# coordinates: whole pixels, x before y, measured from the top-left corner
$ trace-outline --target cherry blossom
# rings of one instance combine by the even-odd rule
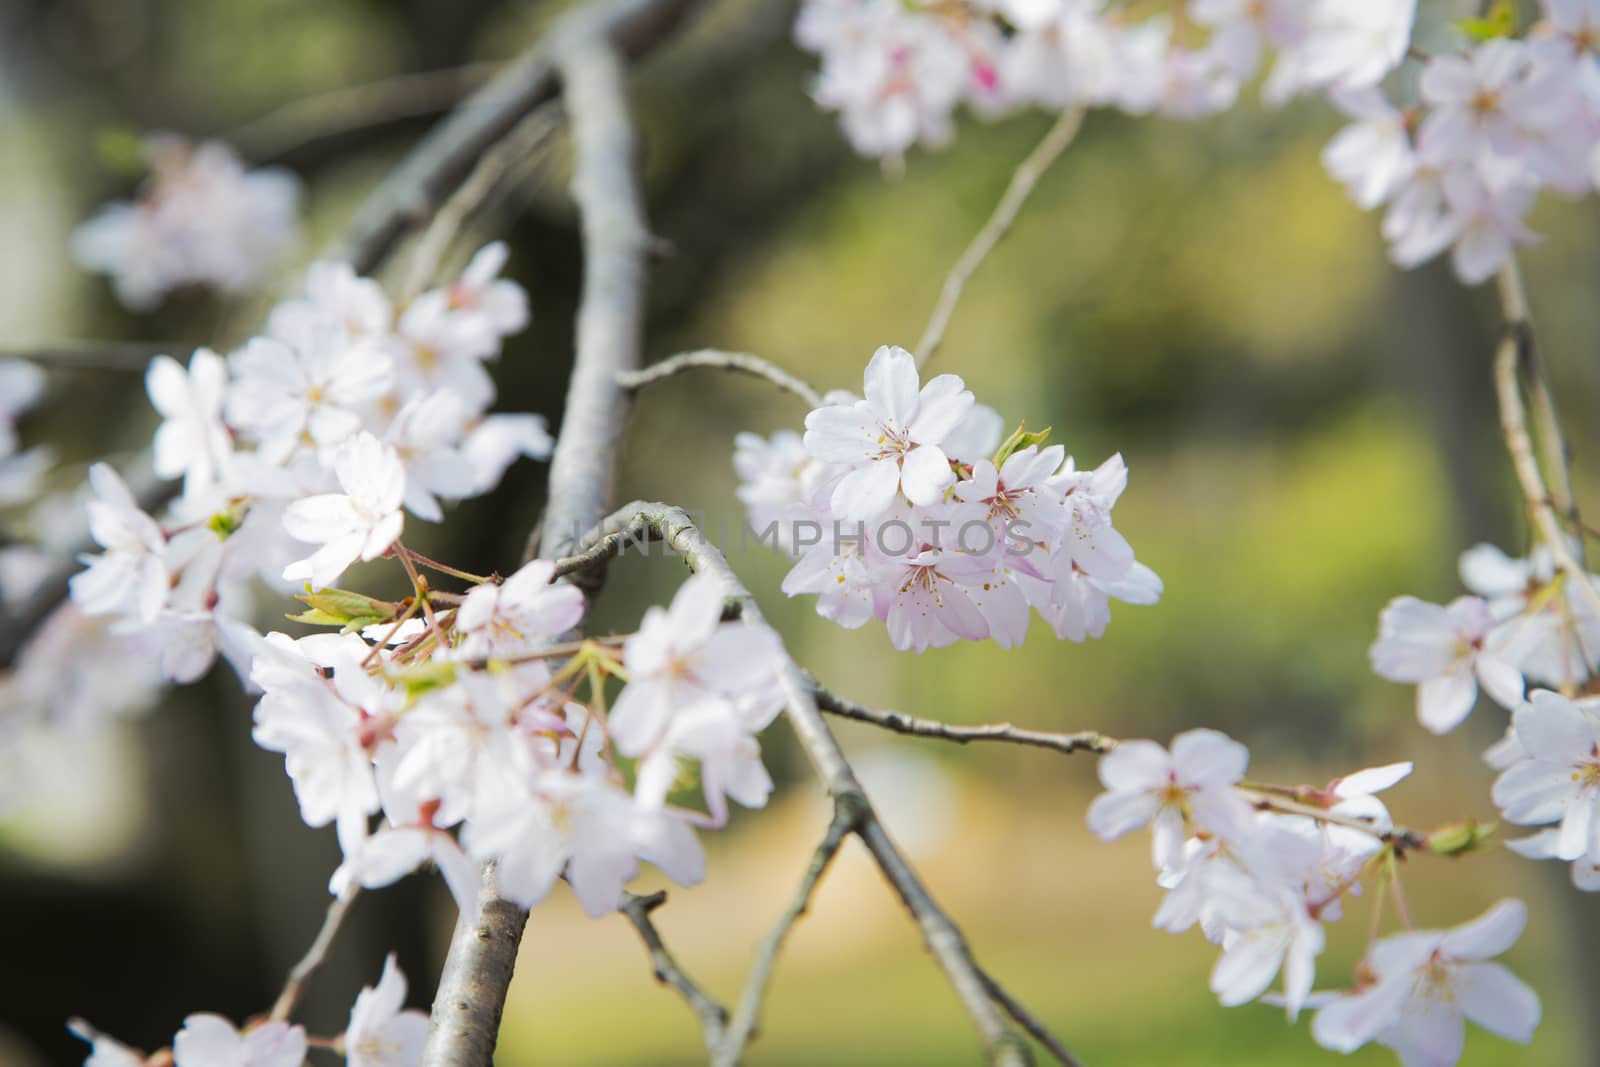
[[[1197,729],[1177,735],[1170,751],[1153,741],[1124,741],[1099,761],[1099,776],[1108,791],[1098,796],[1088,811],[1089,829],[1104,840],[1112,840],[1143,826],[1153,824],[1155,863],[1161,868],[1180,862],[1186,828],[1190,823],[1226,831],[1247,811],[1231,787],[1242,778],[1249,758],[1246,748],[1215,730]]]
[[[163,478],[184,478],[186,494],[201,496],[217,478],[231,451],[231,441],[221,418],[227,372],[223,359],[204,347],[192,355],[187,371],[172,358],[162,355],[152,360],[146,372],[146,385],[152,404],[164,418],[154,437],[153,452],[155,473]]]
[[[258,444],[262,454],[274,463],[282,463],[307,440],[320,449],[332,449],[362,429],[362,409],[390,389],[393,369],[390,357],[376,348],[349,345],[341,322],[320,317],[297,323],[291,336],[254,338],[230,358],[234,377],[228,392],[226,413],[229,423]]]
[[[583,596],[575,586],[552,583],[555,565],[545,560],[532,560],[501,584],[483,584],[470,589],[456,615],[455,626],[464,637],[457,650],[462,657],[474,659],[503,658],[534,650],[541,642],[551,641],[581,620],[584,609]]]
[[[1590,865],[1600,865],[1600,721],[1593,712],[1556,693],[1540,689],[1513,713],[1513,726],[1524,757],[1510,764],[1494,784],[1492,796],[1508,821],[1521,825],[1536,825],[1560,821],[1554,854],[1562,860],[1586,859]]]
[[[143,149],[152,169],[135,202],[116,202],[106,206],[72,235],[71,248],[74,259],[86,269],[111,276],[118,300],[132,311],[149,311],[171,290],[186,285],[207,285],[235,295],[256,288],[269,270],[297,240],[298,181],[279,167],[248,171],[228,146],[211,140],[195,146],[174,134],[160,133],[147,136]]]
[[[1380,89],[1370,88],[1353,92],[1333,94],[1330,99],[1346,117],[1352,120],[1325,148],[1322,155],[1323,164],[1333,177],[1345,185],[1353,201],[1364,210],[1370,210],[1393,199],[1415,172],[1417,165],[1406,114],[1395,108]]]
[[[167,598],[170,579],[164,560],[166,538],[158,524],[140,508],[125,484],[111,467],[102,463],[91,467],[88,480],[95,495],[88,508],[91,535],[104,552],[83,558],[88,567],[70,580],[71,597],[86,614],[102,615],[126,612],[147,625],[156,621]]]
[[[308,580],[316,589],[332,585],[352,562],[375,559],[389,549],[399,537],[403,524],[401,509],[405,486],[405,471],[396,454],[371,435],[364,432],[341,447],[333,463],[342,492],[308,497],[293,502],[283,514],[284,529],[298,540],[322,545],[312,556],[289,565],[284,571],[285,580]]]
[[[145,1056],[112,1038],[94,1030],[81,1020],[75,1019],[68,1023],[68,1031],[91,1045],[90,1055],[85,1059],[83,1067],[145,1067],[147,1060]]]
[[[253,1027],[242,1033],[221,1016],[203,1013],[188,1016],[173,1042],[173,1060],[175,1067],[300,1067],[306,1058],[307,1044],[304,1028],[279,1021],[269,1021]]]
[[[1477,919],[1447,931],[1410,931],[1383,939],[1370,951],[1367,961],[1374,979],[1371,984],[1328,1000],[1315,1015],[1311,1034],[1321,1046],[1346,1054],[1372,1041],[1396,1051],[1404,1064],[1449,1065],[1459,1061],[1464,1045],[1464,1020],[1469,1020],[1497,1035],[1523,1044],[1531,1040],[1541,1016],[1539,999],[1531,989],[1502,965],[1488,961],[1508,950],[1518,940],[1526,921],[1526,907],[1518,900],[1503,900]]]
[[[1497,622],[1487,603],[1479,597],[1461,597],[1444,607],[1401,596],[1390,603],[1381,615],[1379,639],[1369,651],[1375,672],[1393,681],[1418,683],[1417,714],[1423,725],[1435,733],[1446,733],[1461,723],[1472,710],[1480,683],[1501,706],[1513,707],[1522,701],[1523,676],[1499,643],[1490,638]]]
[[[782,651],[773,633],[740,622],[722,623],[723,590],[714,577],[695,575],[682,584],[668,609],[649,608],[638,630],[624,645],[624,663],[629,681],[612,710],[608,725],[613,740],[625,755],[641,755],[660,741],[673,719],[705,704],[761,729],[781,705],[782,697],[775,680]]]
[[[939,375],[920,387],[914,356],[902,348],[887,346],[878,348],[864,374],[865,399],[848,405],[826,405],[812,411],[806,418],[805,446],[819,462],[847,464],[851,469],[834,487],[831,499],[834,514],[847,521],[872,520],[886,512],[900,492],[913,504],[926,505],[935,502],[956,479],[940,443],[956,429],[975,401],[957,375]]]
[[[408,985],[392,953],[386,958],[378,986],[362,988],[352,1008],[343,1041],[347,1067],[412,1067],[420,1061],[422,1046],[428,1032],[428,1016],[420,1011],[403,1009]]]

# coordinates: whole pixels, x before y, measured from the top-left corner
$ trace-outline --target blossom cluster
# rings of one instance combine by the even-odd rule
[[[963,103],[987,118],[1027,108],[1111,107],[1132,114],[1188,119],[1215,114],[1233,105],[1243,84],[1257,75],[1270,51],[1275,57],[1264,90],[1272,103],[1306,91],[1357,91],[1374,87],[1405,58],[1415,12],[1415,0],[1185,0],[1181,28],[1166,7],[1087,0],[985,0],[972,4],[943,4],[921,0],[805,0],[796,22],[796,37],[802,47],[819,54],[822,66],[813,93],[821,106],[839,112],[847,137],[860,153],[894,159],[916,143],[940,145],[950,136],[952,111]]]
[[[681,885],[700,881],[705,861],[693,828],[724,825],[728,798],[748,807],[763,806],[772,787],[755,738],[783,706],[776,680],[782,652],[775,635],[740,622],[722,623],[723,592],[716,578],[694,577],[684,584],[668,609],[650,608],[638,633],[618,642],[591,642],[556,653],[548,651],[584,615],[583,597],[573,585],[553,583],[554,563],[534,559],[503,582],[486,581],[423,611],[407,611],[343,591],[308,598],[317,612],[345,622],[345,632],[299,638],[269,633],[255,655],[249,679],[263,694],[255,710],[254,738],[262,747],[282,753],[306,824],[335,825],[345,859],[329,883],[333,894],[386,885],[429,862],[438,868],[463,908],[476,899],[478,862],[495,861],[499,893],[529,909],[563,876],[589,915],[612,912],[641,861],[652,863]],[[685,771],[696,770],[705,812],[669,802]],[[608,711],[605,678],[628,679]],[[370,817],[382,813],[381,826],[371,833]]]
[[[168,1064],[179,1067],[303,1067],[311,1041],[303,1027],[278,1020],[262,1021],[240,1028],[220,1015],[199,1012],[187,1017],[181,1030],[174,1036],[170,1050],[148,1056],[75,1020],[72,1030],[92,1047],[84,1067],[145,1067],[152,1064]],[[413,1067],[419,1062],[429,1020],[422,1011],[404,1008],[408,985],[392,954],[386,960],[378,985],[361,990],[352,1008],[346,1030],[335,1039],[318,1041],[316,1047],[331,1048],[342,1053],[348,1067]]]
[[[1502,1037],[1527,1043],[1541,1018],[1536,993],[1491,958],[1511,948],[1527,917],[1521,901],[1501,901],[1479,918],[1448,931],[1415,931],[1402,910],[1405,931],[1377,940],[1377,924],[1352,990],[1314,993],[1317,962],[1326,944],[1325,924],[1341,919],[1346,898],[1360,893],[1369,875],[1378,881],[1372,907],[1382,909],[1385,889],[1394,889],[1400,911],[1395,847],[1386,839],[1394,824],[1378,794],[1411,774],[1410,762],[1358,771],[1321,788],[1263,786],[1244,781],[1249,755],[1245,747],[1216,731],[1199,729],[1175,737],[1170,750],[1152,741],[1123,741],[1100,761],[1099,776],[1107,790],[1090,805],[1088,827],[1108,841],[1150,825],[1158,884],[1166,891],[1153,924],[1174,934],[1197,926],[1222,952],[1211,974],[1211,987],[1225,1007],[1260,1000],[1283,1006],[1292,1022],[1302,1010],[1316,1009],[1312,1037],[1325,1048],[1348,1053],[1370,1042],[1395,1050],[1406,1064],[1452,1065],[1461,1057],[1466,1019]],[[1267,992],[1281,975],[1281,991]]]
[[[208,286],[233,295],[259,288],[270,269],[298,242],[299,180],[280,167],[249,170],[228,145],[213,140],[196,144],[169,132],[148,135],[143,146],[150,171],[135,200],[110,203],[75,231],[70,245],[73,258],[85,269],[110,276],[118,300],[130,310],[147,311],[158,305],[168,292],[186,286]]]
[[[768,439],[740,434],[734,460],[750,524],[799,560],[782,585],[787,595],[816,594],[819,615],[853,629],[874,618],[885,622],[896,648],[917,650],[990,637],[1005,648],[1021,643],[1030,624],[1030,608],[1037,609],[1059,636],[1078,641],[1104,634],[1111,599],[1144,605],[1158,601],[1163,585],[1111,523],[1111,511],[1126,485],[1127,471],[1120,454],[1091,470],[1079,470],[1061,445],[1043,445],[1044,435],[1018,432],[1002,442],[1003,424],[997,411],[977,403],[959,376],[944,373],[921,384],[913,355],[899,347],[881,347],[864,372],[864,398],[839,390],[806,416],[804,436],[783,431]]]
[[[1497,36],[1475,43],[1462,53],[1431,56],[1423,61],[1414,104],[1399,109],[1379,88],[1333,99],[1353,122],[1326,148],[1324,162],[1364,210],[1387,205],[1382,231],[1397,265],[1412,267],[1450,248],[1456,275],[1471,285],[1488,279],[1506,263],[1514,247],[1537,240],[1524,222],[1540,191],[1547,188],[1569,197],[1583,196],[1596,181],[1600,150],[1600,6],[1586,0],[1544,0],[1543,17],[1521,38]]]
[[[1320,93],[1352,122],[1326,146],[1323,163],[1362,209],[1386,208],[1381,228],[1395,264],[1410,269],[1450,249],[1454,271],[1468,285],[1485,281],[1506,263],[1514,247],[1537,240],[1524,221],[1543,188],[1574,197],[1588,192],[1600,175],[1600,8],[1591,0],[1541,0],[1541,18],[1517,37],[1511,22],[1451,28],[1453,50],[1430,55],[1411,45],[1417,4],[1407,0],[1182,0],[1182,33],[1164,4],[1145,16],[1106,0],[998,0],[956,5],[890,0],[806,0],[796,24],[797,41],[822,58],[814,95],[821,106],[839,112],[848,139],[863,154],[895,159],[918,142],[935,146],[949,139],[954,108],[963,103],[985,118],[1025,108],[1113,107],[1131,114],[1198,119],[1232,107],[1242,86],[1268,66],[1262,89],[1270,105],[1307,92]],[[1409,57],[1421,70],[1404,87],[1385,84]]]
[[[296,581],[329,586],[355,561],[383,555],[402,532],[403,510],[429,522],[443,518],[441,501],[486,493],[518,455],[543,458],[551,445],[541,416],[486,413],[496,394],[483,362],[498,355],[501,339],[527,322],[526,296],[516,284],[496,277],[507,253],[496,243],[478,253],[460,280],[395,307],[377,283],[333,262],[311,266],[304,295],[281,304],[271,313],[266,331],[226,358],[202,348],[184,366],[168,356],[155,357],[146,374],[147,391],[162,420],[154,436],[155,475],[184,483],[162,522],[147,512],[113,469],[101,463],[90,470],[89,532],[101,550],[71,582],[71,601],[86,615],[114,618],[118,632],[144,634],[169,680],[190,682],[207,670],[220,647],[244,673],[253,578],[286,592]]]
[[[1480,687],[1508,711],[1521,705],[1526,687],[1540,685],[1558,689],[1583,683],[1600,663],[1600,620],[1591,601],[1556,571],[1549,548],[1539,545],[1525,558],[1512,558],[1494,545],[1480,544],[1461,554],[1459,576],[1470,593],[1442,606],[1406,596],[1393,599],[1380,616],[1379,637],[1370,650],[1374,671],[1392,681],[1417,684],[1417,714],[1423,726],[1441,735],[1457,727],[1473,709]]]

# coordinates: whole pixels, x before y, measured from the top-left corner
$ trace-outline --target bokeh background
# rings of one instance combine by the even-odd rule
[[[1366,663],[1379,609],[1393,595],[1456,596],[1455,554],[1483,539],[1520,552],[1528,543],[1495,420],[1488,370],[1498,322],[1490,293],[1463,290],[1437,265],[1403,275],[1386,264],[1375,218],[1360,215],[1317,162],[1337,119],[1315,101],[1269,113],[1253,101],[1198,126],[1097,114],[969,288],[938,361],[1011,420],[1050,426],[1082,464],[1122,451],[1133,473],[1117,523],[1167,585],[1159,607],[1117,607],[1105,639],[1075,646],[1036,625],[1027,645],[896,654],[880,627],[839,631],[778,591],[786,562],[757,547],[733,561],[802,660],[836,692],[929,716],[1162,738],[1197,724],[1221,727],[1252,746],[1254,778],[1315,783],[1372,763],[1414,757],[1418,773],[1389,796],[1399,820],[1419,826],[1492,813],[1481,752],[1506,717],[1487,703],[1455,735],[1434,739],[1414,722],[1411,690],[1376,679]],[[244,1017],[263,1010],[318,926],[337,853],[331,834],[301,826],[280,758],[249,743],[249,704],[222,668],[139,719],[30,741],[28,788],[0,817],[0,1063],[20,1066],[81,1061],[63,1020],[78,1013],[134,1045],[159,1046],[197,1009]],[[948,269],[1047,120],[964,121],[947,151],[914,153],[898,178],[854,157],[805,94],[812,63],[788,41],[789,6],[728,2],[648,63],[637,79],[651,222],[664,244],[651,274],[650,356],[709,345],[762,353],[823,387],[854,387],[873,348],[917,337]],[[392,75],[503,59],[533,39],[558,5],[517,0],[3,0],[0,30],[0,349],[85,337],[233,347],[250,334],[293,273],[252,304],[188,294],[136,319],[65,258],[66,235],[101,201],[130,191],[129,143],[146,128],[230,136],[290,101]],[[1158,897],[1143,836],[1105,845],[1088,837],[1082,815],[1096,788],[1093,760],[1022,749],[947,747],[840,726],[889,823],[989,966],[1091,1065],[1337,1063],[1267,1006],[1222,1010],[1205,988],[1213,947],[1149,928]],[[752,1065],[974,1063],[978,1045],[912,926],[853,844],[827,879],[780,965]],[[531,917],[497,1063],[683,1065],[703,1061],[694,1017],[654,980],[623,918],[589,922],[562,888]],[[1600,1061],[1585,1020],[1600,989],[1600,902],[1567,889],[1564,869],[1491,850],[1453,861],[1423,857],[1406,864],[1406,886],[1421,925],[1454,925],[1508,893],[1528,899],[1533,920],[1510,960],[1543,996],[1547,1019],[1528,1049],[1474,1033],[1465,1063],[1562,1066]],[[706,884],[674,892],[657,921],[686,967],[720,999],[734,999],[758,940],[785,905],[828,812],[782,724],[763,743],[780,786],[771,804],[712,836]],[[730,445],[737,430],[797,427],[804,411],[760,383],[705,375],[650,391],[628,437],[622,495],[675,501],[738,528]],[[560,413],[580,257],[559,142],[498,201],[478,236],[505,236],[535,316],[498,365],[502,409]],[[1534,219],[1546,240],[1523,257],[1541,337],[1578,458],[1579,486],[1595,488],[1597,218],[1592,206],[1548,202]],[[411,1003],[426,1007],[452,924],[450,901],[435,880],[417,878],[364,898],[305,1009],[312,1031],[332,1032],[392,949],[412,980]],[[338,135],[240,146],[291,165],[307,180],[308,259],[428,123],[422,116]],[[53,371],[50,399],[22,425],[27,439],[57,441],[73,462],[129,452],[154,425],[136,373]],[[523,462],[494,496],[462,506],[418,547],[475,569],[510,569],[540,508],[544,467]],[[620,563],[594,613],[599,629],[628,630],[681,579],[675,565]],[[1364,942],[1365,904],[1331,929],[1322,984],[1343,983]],[[1370,1048],[1350,1063],[1393,1062]]]

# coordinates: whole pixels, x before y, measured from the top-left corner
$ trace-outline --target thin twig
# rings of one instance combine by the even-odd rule
[[[836,804],[848,805],[860,811],[854,832],[921,931],[925,943],[978,1031],[989,1063],[1017,1067],[1033,1062],[1027,1043],[1010,1028],[988,992],[964,933],[931,896],[918,874],[890,838],[847,759],[819,713],[811,682],[787,654],[780,663],[779,680],[786,702],[785,714],[821,781]],[[717,578],[727,599],[738,603],[744,623],[770,634],[781,648],[781,639],[765,620],[757,604],[722,555],[680,508],[638,501],[618,511],[583,538],[576,547],[581,553],[601,543],[620,546],[650,529],[680,555],[693,571]]]
[[[1368,819],[1341,814],[1315,805],[1301,803],[1284,796],[1276,789],[1270,789],[1239,783],[1238,788],[1252,795],[1251,802],[1256,810],[1307,818],[1324,824],[1362,832],[1391,847],[1398,854],[1420,850],[1428,845],[1428,836],[1422,832],[1398,826],[1381,826]]]
[[[565,543],[599,520],[611,503],[612,486],[628,405],[616,375],[638,367],[642,345],[645,259],[648,242],[622,55],[642,52],[694,6],[694,0],[611,0],[579,8],[561,20],[544,42],[473,98],[420,148],[414,174],[397,176],[390,195],[430,197],[439,178],[458,172],[554,91],[558,68],[574,146],[573,194],[581,215],[585,276],[576,327],[576,352],[558,440],[552,457],[542,532],[525,554],[554,559],[565,552]],[[442,969],[421,1067],[489,1067],[527,913],[499,895],[493,865],[483,867],[478,901],[460,916]],[[361,237],[372,248],[388,247],[404,228],[376,227]],[[578,638],[578,629],[557,640]]]
[[[990,997],[1020,1026],[1037,1041],[1064,1067],[1082,1067],[1081,1063],[1040,1020],[985,971],[980,969],[979,974]]]
[[[418,240],[411,257],[407,278],[400,291],[406,300],[413,298],[432,283],[447,250],[470,218],[516,165],[534,153],[561,124],[558,103],[551,101],[526,117],[502,140],[480,158],[470,175],[439,209],[428,228]]]
[[[1040,142],[1020,164],[992,214],[952,268],[943,285],[939,299],[915,350],[917,366],[925,365],[937,351],[967,282],[988,255],[1009,230],[1037,182],[1074,139],[1082,123],[1085,109],[1078,107],[1063,112]]]
[[[1570,586],[1575,586],[1596,615],[1600,617],[1600,597],[1582,563],[1574,554],[1546,485],[1527,425],[1527,417],[1521,394],[1518,371],[1523,356],[1531,341],[1531,330],[1519,279],[1513,266],[1502,272],[1499,288],[1507,320],[1507,329],[1495,356],[1494,371],[1503,435],[1512,460],[1530,518],[1550,552],[1553,561]]]
[[[305,986],[322,966],[355,898],[359,893],[359,887],[354,887],[347,894],[335,897],[330,903],[322,925],[306,953],[291,971],[282,991],[270,1011],[269,1019],[273,1021],[286,1021],[290,1019],[303,995]]]
[[[748,353],[704,349],[676,355],[652,364],[644,369],[619,376],[619,383],[626,389],[634,391],[690,369],[701,368],[735,371],[761,378],[798,397],[813,408],[821,406],[821,396],[812,386],[767,360]]]
[[[596,0],[567,13],[548,34],[460,104],[424,138],[363,204],[342,243],[329,256],[351,263],[357,272],[367,274],[405,234],[427,222],[438,205],[463,181],[477,160],[537,107],[555,96],[559,88],[558,63],[576,44],[606,39],[630,59],[641,56],[670,34],[682,18],[699,5],[700,0]]]
[[[1102,754],[1111,750],[1117,744],[1114,739],[1094,731],[1082,731],[1071,733],[1053,733],[1016,727],[1009,723],[963,726],[864,705],[835,695],[813,680],[813,691],[819,710],[901,734],[944,740],[959,744],[977,741],[993,741],[1045,748],[1064,753],[1087,752]]]
[[[485,61],[447,69],[408,73],[358,85],[343,87],[295,100],[232,130],[224,138],[255,162],[269,162],[313,142],[406,119],[441,113],[457,103],[466,93],[487,81],[502,63]]]
[[[1564,438],[1537,343],[1525,288],[1517,259],[1511,254],[1497,278],[1497,287],[1508,329],[1516,332],[1522,369],[1534,409],[1539,447],[1553,505],[1567,520],[1575,531],[1583,531],[1584,525],[1571,479],[1571,452]],[[1584,563],[1585,551],[1580,533],[1576,549],[1577,560]]]
[[[667,894],[663,890],[646,896],[627,893],[619,910],[635,927],[648,952],[656,979],[677,991],[699,1018],[706,1048],[712,1053],[722,1045],[728,1015],[725,1009],[707,994],[686,974],[665,945],[650,915],[667,900]]]
[[[16,359],[34,363],[49,369],[112,371],[143,374],[155,355],[168,354],[185,363],[193,346],[180,343],[162,343],[98,340],[52,339],[32,345],[16,345],[0,350],[0,359]]]
[[[781,948],[791,929],[807,912],[815,890],[848,835],[854,831],[861,815],[860,806],[836,802],[833,816],[822,840],[814,851],[792,901],[762,944],[755,963],[738,1002],[724,1039],[712,1057],[713,1067],[735,1067],[757,1027],[761,1008]]]

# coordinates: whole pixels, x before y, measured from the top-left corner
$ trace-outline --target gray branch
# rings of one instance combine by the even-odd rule
[[[923,939],[972,1020],[991,1064],[1013,1067],[1033,1063],[1029,1045],[1008,1026],[990,991],[992,983],[981,971],[958,925],[942,910],[888,834],[818,709],[812,682],[792,659],[785,655],[780,671],[780,683],[786,699],[786,716],[835,805],[856,812],[853,830],[922,932]],[[574,547],[595,566],[610,553],[655,534],[680,555],[694,572],[715,576],[746,622],[781,639],[764,619],[755,601],[721,553],[679,508],[657,503],[634,502],[608,518]]]
[[[606,0],[584,6],[564,17],[552,31],[466,100],[430,132],[364,203],[334,257],[350,261],[358,273],[367,274],[409,232],[427,222],[435,210],[462,181],[479,158],[541,104],[555,96],[560,86],[562,62],[587,42],[610,42],[627,58],[638,58],[663,39],[700,0]]]
[[[992,741],[1044,748],[1067,754],[1078,752],[1105,753],[1115,746],[1115,740],[1095,731],[1056,733],[1021,728],[1005,723],[964,726],[864,705],[836,696],[812,679],[814,697],[820,710],[845,718],[902,734],[944,740],[963,745],[975,741]]]
[[[548,46],[534,52],[535,66],[559,72],[574,143],[573,194],[580,211],[585,264],[582,296],[577,316],[574,368],[550,470],[547,513],[526,554],[555,558],[610,508],[618,453],[628,414],[628,397],[617,381],[619,374],[638,368],[642,343],[646,254],[649,240],[638,177],[634,131],[626,97],[626,71],[619,51],[628,41],[638,48],[643,25],[666,29],[688,5],[681,0],[631,1],[578,10],[554,29]],[[485,866],[479,899],[473,912],[460,915],[441,975],[421,1064],[425,1067],[490,1065],[527,913],[499,896],[493,866]]]
[[[814,892],[848,835],[857,829],[862,809],[856,804],[836,802],[834,815],[823,839],[814,852],[791,903],[763,943],[739,1001],[725,1037],[713,1050],[713,1067],[734,1067],[756,1030],[767,987],[783,944],[794,925],[807,913]]]
[[[644,369],[619,376],[619,381],[625,389],[634,391],[691,369],[703,368],[738,372],[761,378],[800,398],[813,408],[822,406],[821,396],[812,386],[767,360],[748,353],[704,349],[676,355],[655,363]]]
[[[633,924],[649,954],[654,974],[658,982],[668,985],[678,992],[699,1018],[706,1048],[713,1051],[723,1045],[727,1011],[690,979],[666,947],[651,918],[652,913],[667,900],[665,890],[646,896],[627,893],[619,911]]]
[[[356,887],[346,895],[335,897],[330,903],[323,922],[306,953],[292,969],[283,989],[273,1006],[268,1017],[271,1021],[286,1021],[290,1019],[303,996],[306,985],[321,968],[348,914],[349,910],[360,890]]]

